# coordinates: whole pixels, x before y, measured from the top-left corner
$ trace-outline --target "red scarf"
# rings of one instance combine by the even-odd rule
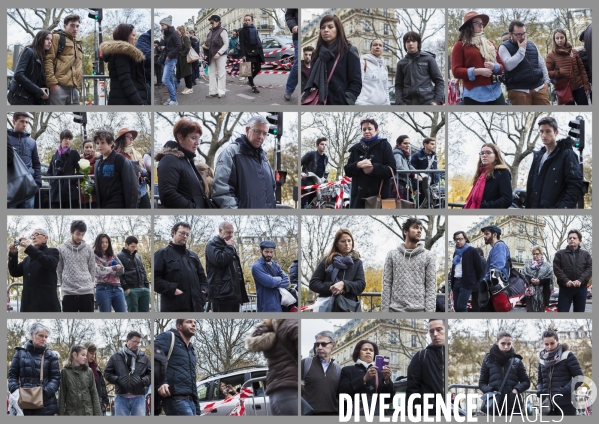
[[[94,377],[95,380],[97,381],[99,377],[98,371],[98,367],[97,363],[93,362],[89,363],[89,367],[92,369]]]
[[[480,168],[480,175],[473,187],[466,201],[466,206],[465,204],[464,209],[480,209],[483,197],[486,184],[486,170],[489,168],[484,166]]]

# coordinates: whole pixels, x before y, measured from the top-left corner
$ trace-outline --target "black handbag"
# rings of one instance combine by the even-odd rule
[[[333,312],[361,312],[361,307],[360,302],[349,299],[342,295],[334,296],[333,307]]]
[[[12,166],[8,166],[7,173],[7,206],[10,207],[17,205],[34,196],[38,192],[38,187],[32,175],[17,152],[15,152]]]
[[[12,105],[33,105],[40,104],[40,102],[37,102],[33,94],[26,90],[24,86],[16,80],[13,76],[8,88],[7,98],[8,102]],[[33,69],[35,65],[35,57],[27,66],[25,73],[27,78],[31,79],[33,74]],[[23,57],[22,53],[19,57],[19,62]]]

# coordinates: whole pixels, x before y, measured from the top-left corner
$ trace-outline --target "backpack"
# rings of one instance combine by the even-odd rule
[[[305,380],[305,378],[312,364],[313,358],[314,357],[309,357],[302,360],[303,363],[302,380]],[[336,369],[338,379],[340,378],[341,370],[341,368],[337,363],[333,362],[328,367],[332,366]]]
[[[52,34],[59,34],[59,41],[57,51],[55,57],[58,58],[61,54],[65,47],[66,43],[66,37],[64,33],[64,30],[60,29],[53,31]]]

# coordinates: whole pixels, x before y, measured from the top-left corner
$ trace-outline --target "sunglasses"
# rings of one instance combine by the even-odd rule
[[[315,349],[319,347],[325,347],[329,344],[334,344],[331,342],[316,342],[315,341],[314,346]]]

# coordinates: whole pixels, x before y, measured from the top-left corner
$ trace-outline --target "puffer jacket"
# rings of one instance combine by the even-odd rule
[[[354,301],[358,301],[358,297],[364,290],[366,286],[365,276],[362,262],[357,252],[350,253],[353,260],[353,266],[345,270],[339,270],[337,279],[344,282],[345,286],[345,292],[344,297]],[[331,274],[326,272],[325,257],[318,265],[311,277],[309,284],[309,289],[314,292],[318,293],[319,297],[331,297],[330,286],[334,284]]]
[[[563,47],[557,47],[555,51],[551,51],[546,58],[546,64],[548,72],[550,78],[558,81],[570,78],[571,89],[575,90],[583,86],[585,90],[590,90],[590,83],[581,57],[578,51],[571,46],[569,42]]]
[[[117,256],[123,265],[124,269],[124,273],[120,277],[121,286],[124,291],[133,288],[149,288],[149,283],[146,271],[137,250],[132,254],[124,247],[121,252],[117,253]]]
[[[149,104],[150,94],[147,89],[144,64],[145,58],[143,52],[132,44],[124,41],[113,41],[103,42],[100,46],[100,50],[108,66],[108,70],[110,79],[110,90],[108,96],[108,105],[145,105]]]
[[[395,86],[396,105],[429,105],[433,102],[440,106],[444,101],[444,94],[445,84],[437,63],[435,59],[435,55],[429,52],[421,50],[413,54],[407,54],[397,62]]]
[[[396,165],[395,159],[392,148],[387,139],[383,138],[378,139],[369,143],[358,142],[348,149],[350,154],[344,169],[346,175],[352,178],[350,208],[354,209],[359,208],[365,208],[365,198],[378,195],[381,181],[384,181],[381,192],[382,198],[389,198],[389,181],[392,175],[392,169],[395,169]],[[373,171],[369,174],[364,173],[363,169],[358,169],[357,163],[366,158],[371,158],[373,166]]]
[[[426,393],[440,394],[443,395],[444,389],[444,384],[445,346],[435,346],[431,344],[424,349],[415,353],[409,364],[407,373],[406,400],[413,394],[420,394],[421,396]],[[413,405],[422,405],[421,400],[416,400]],[[431,403],[435,405],[434,397]],[[435,411],[435,407],[433,407],[432,411]]]
[[[26,47],[19,57],[17,67],[14,73],[13,80],[9,86],[8,101],[13,105],[40,105],[44,93],[40,87],[45,87],[46,79],[43,61],[35,57],[33,49]]]
[[[23,347],[15,347],[16,351],[12,359],[8,372],[8,390],[12,393],[19,388],[19,378],[23,387],[34,387],[39,385],[41,358],[42,353],[44,353],[44,377],[42,382],[43,390],[43,408],[32,410],[28,409],[24,410],[24,415],[54,415],[58,413],[58,404],[56,396],[61,380],[57,354],[46,347],[35,347],[30,339]]]
[[[118,395],[132,395],[141,396],[146,394],[146,388],[150,386],[152,373],[150,360],[148,356],[138,348],[136,352],[135,371],[131,373],[132,358],[122,349],[111,356],[105,369],[105,377],[107,381],[115,386],[115,393]]]
[[[53,176],[72,176],[78,174],[80,169],[79,163],[80,157],[78,150],[69,148],[64,154],[60,155],[57,150],[54,154],[48,168],[47,174]],[[69,199],[79,201],[80,195],[78,188],[78,183],[77,179],[65,180],[49,180],[51,202],[57,202],[62,201],[63,207],[68,208],[70,204]]]
[[[135,45],[135,47],[143,53],[144,57],[144,62],[145,82],[149,84],[152,80],[152,72],[151,68],[153,51],[152,44],[152,38],[151,29],[148,29],[146,32],[140,35]],[[150,96],[149,95],[152,93],[148,93],[148,100]],[[149,100],[147,104],[150,104]]]
[[[60,39],[60,32],[54,31],[52,37],[52,44],[45,57],[44,63],[46,78],[46,87],[50,87],[57,84],[69,87],[81,87],[83,78],[83,72],[82,59],[83,53],[82,40],[74,39],[72,35],[65,31],[61,31],[65,37],[65,45],[63,50],[58,58],[56,57]]]
[[[589,252],[579,247],[575,252],[569,246],[567,248],[560,250],[554,255],[553,268],[556,278],[557,284],[561,287],[565,287],[568,281],[573,281],[577,280],[581,282],[581,287],[587,286],[592,277],[592,258]]]
[[[39,188],[42,184],[41,177],[41,167],[36,142],[35,140],[31,138],[29,132],[17,132],[11,129],[7,129],[7,135],[8,141],[27,167],[32,175]]]
[[[539,359],[538,372],[537,396],[543,394],[550,395],[557,405],[571,405],[572,381],[573,377],[584,375],[580,364],[574,352],[570,351],[568,344],[562,343],[562,359],[552,367],[545,366],[544,359]],[[563,354],[568,350],[567,357]],[[544,395],[543,399],[548,399]],[[582,384],[578,382],[577,386]]]
[[[255,329],[252,334],[245,339],[245,343],[248,350],[252,352],[262,352],[267,361],[268,367],[265,384],[266,386],[266,393],[270,395],[281,389],[298,389],[298,321],[291,319],[264,319]]]
[[[228,146],[224,150],[219,156],[216,164],[212,198],[219,207],[227,209],[234,208],[269,209],[276,208],[275,194],[276,184],[270,164],[267,159],[265,151],[261,148],[255,149],[251,147],[244,134]]]
[[[165,54],[167,59],[177,59],[182,46],[181,42],[181,38],[175,28],[170,26],[165,30],[163,31],[164,37]]]
[[[74,367],[70,364],[65,364],[61,372],[61,376],[59,398],[59,415],[64,416],[101,416],[102,414],[96,387],[93,371],[87,365]]]
[[[195,253],[189,250],[183,245],[176,245],[171,242],[168,246],[155,252],[154,257],[154,290],[161,295],[161,312],[203,312],[205,303],[208,286],[205,273],[199,258]],[[175,296],[175,290],[180,289],[183,293]]]
[[[245,281],[240,259],[235,248],[226,244],[225,241],[218,236],[214,236],[206,245],[206,262],[207,278],[209,289],[208,295],[211,300],[230,301],[237,301],[241,303],[249,302],[244,281]]]
[[[583,193],[583,177],[581,172],[578,158],[572,147],[574,142],[570,137],[557,141],[557,147],[550,153],[539,173],[539,166],[542,158],[546,151],[546,147],[542,147],[539,151],[533,152],[533,161],[528,175],[527,188],[526,209],[537,209],[574,209]]]
[[[388,78],[388,71],[382,58],[377,59],[373,54],[366,54],[360,57],[360,66],[362,73],[362,89],[355,103],[357,105],[389,105],[390,103],[387,80]]]
[[[170,141],[161,151],[156,153],[155,158],[157,162],[158,182],[158,190],[162,206],[166,208],[188,209],[205,208],[204,180],[192,161],[195,155],[186,152],[178,147],[178,143]]]

